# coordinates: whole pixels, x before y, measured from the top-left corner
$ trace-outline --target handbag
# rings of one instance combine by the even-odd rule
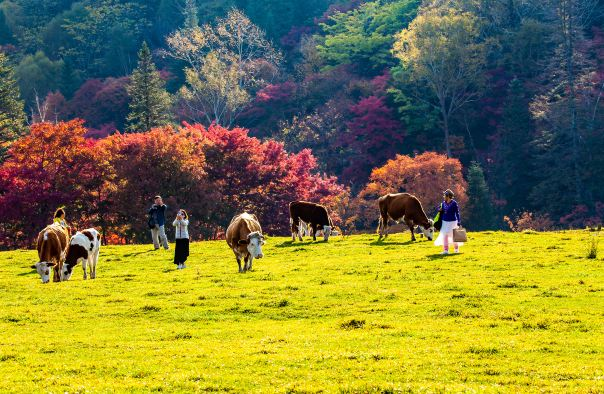
[[[465,229],[460,227],[456,229],[453,229],[453,242],[467,242],[467,234]]]
[[[154,214],[150,214],[148,220],[148,225],[150,229],[154,229],[155,228],[157,223]]]

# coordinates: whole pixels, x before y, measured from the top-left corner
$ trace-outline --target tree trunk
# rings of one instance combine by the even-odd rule
[[[452,157],[450,145],[449,134],[449,117],[445,108],[441,104],[441,113],[443,117],[443,128],[445,136],[445,140],[446,152],[448,158]]]

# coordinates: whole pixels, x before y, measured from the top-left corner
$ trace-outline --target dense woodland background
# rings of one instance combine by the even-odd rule
[[[323,202],[332,209],[341,227],[349,231],[372,228],[378,218],[374,200],[381,193],[407,191],[420,196],[429,215],[434,215],[443,187],[455,189],[462,204],[463,223],[473,229],[543,229],[600,225],[604,216],[602,181],[604,177],[604,0],[384,0],[380,1],[280,0],[179,0],[127,1],[3,0],[0,9],[0,247],[28,244],[59,203],[67,205],[71,222],[102,226],[109,242],[139,242],[146,238],[144,213],[154,193],[167,196],[170,205],[189,207],[195,219],[194,237],[217,238],[231,215],[241,209],[255,209],[272,233],[287,233],[287,200],[301,198]]]

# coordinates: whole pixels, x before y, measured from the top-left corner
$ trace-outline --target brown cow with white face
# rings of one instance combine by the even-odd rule
[[[388,222],[389,218],[397,222],[402,221],[410,228],[412,236],[412,241],[415,241],[414,229],[417,224],[428,239],[432,241],[434,232],[434,220],[428,219],[419,200],[414,196],[407,193],[399,193],[397,194],[390,194],[380,197],[378,200],[380,215],[378,230],[380,238],[388,236]]]
[[[245,272],[252,269],[252,263],[254,258],[259,259],[263,257],[262,248],[265,242],[261,227],[258,220],[255,215],[245,212],[234,217],[231,222],[226,232],[226,241],[235,254],[239,268],[240,273]],[[244,261],[243,269],[241,263],[242,258]]]
[[[37,250],[40,261],[34,265],[44,284],[50,282],[50,268],[53,267],[53,282],[60,282],[62,265],[65,258],[65,254],[68,243],[69,234],[68,230],[57,224],[54,224],[47,227],[39,233],[37,240]]]
[[[77,233],[71,237],[66,256],[61,273],[61,280],[66,281],[70,279],[74,268],[81,260],[84,273],[83,278],[85,281],[87,278],[87,267],[89,270],[91,279],[96,279],[96,270],[101,244],[101,237],[98,231],[94,228],[90,228]]]

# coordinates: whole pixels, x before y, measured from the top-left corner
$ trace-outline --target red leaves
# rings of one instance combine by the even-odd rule
[[[0,166],[0,211],[3,215],[0,225],[0,244],[7,246],[28,245],[43,226],[51,222],[54,208],[66,204],[67,220],[77,223],[81,227],[93,225],[101,227],[108,240],[123,242],[145,242],[148,237],[145,216],[154,195],[161,194],[169,207],[166,221],[171,222],[172,214],[179,208],[187,209],[191,218],[191,232],[194,237],[212,238],[227,225],[234,213],[246,210],[256,213],[269,233],[286,233],[289,227],[288,206],[290,201],[300,199],[329,203],[330,199],[344,191],[335,178],[316,174],[316,161],[309,149],[294,155],[285,151],[282,143],[270,140],[265,142],[248,136],[246,130],[238,128],[230,130],[214,125],[208,128],[197,125],[186,125],[180,130],[165,128],[134,134],[118,134],[96,141],[84,138],[87,131],[79,120],[55,125],[46,123],[32,126],[31,134],[15,142],[10,151],[11,158]]]

